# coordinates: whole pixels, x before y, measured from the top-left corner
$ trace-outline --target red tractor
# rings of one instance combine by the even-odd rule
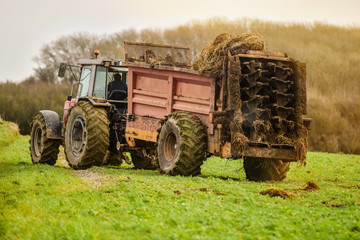
[[[276,180],[284,180],[291,161],[305,161],[307,146],[307,130],[311,121],[302,117],[306,114],[306,91],[305,64],[289,58],[284,54],[254,51],[226,57],[223,71],[227,74],[221,79],[203,75],[191,69],[191,53],[190,48],[125,42],[125,61],[106,59],[85,59],[78,62],[81,69],[80,79],[73,85],[72,93],[65,102],[63,120],[54,111],[44,110],[34,118],[31,132],[30,149],[33,163],[55,164],[60,145],[64,146],[67,161],[73,169],[83,169],[96,165],[120,163],[122,159],[129,162],[125,152],[130,152],[132,162],[136,168],[147,169],[159,169],[164,173],[172,175],[195,175],[200,174],[202,162],[211,155],[227,158],[244,159],[244,167],[248,179],[257,181]],[[67,65],[62,63],[59,70],[59,77],[64,76]]]

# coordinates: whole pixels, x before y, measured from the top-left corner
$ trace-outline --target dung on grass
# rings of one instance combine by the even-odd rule
[[[293,194],[292,194],[289,192],[279,189],[266,189],[268,190],[264,190],[259,193],[262,195],[269,195],[271,197],[280,197],[284,199],[291,198],[289,199],[293,198]]]
[[[309,191],[315,191],[320,190],[320,189],[317,184],[311,181],[308,181],[306,186],[300,190]]]
[[[227,33],[223,33],[218,35],[208,44],[201,50],[198,60],[193,63],[193,68],[203,74],[207,74],[218,79],[220,78],[221,74],[223,61],[229,50],[232,55],[244,53],[248,50],[259,50],[261,51],[266,49],[265,42],[263,36],[259,34],[247,33],[242,34],[238,35],[232,35]]]

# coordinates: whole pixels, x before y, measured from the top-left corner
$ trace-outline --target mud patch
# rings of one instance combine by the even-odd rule
[[[299,190],[310,191],[316,191],[320,190],[320,189],[317,184],[311,181],[308,181],[306,186],[303,188]]]
[[[357,185],[353,186],[340,186],[341,188],[348,189],[360,189],[360,185]]]
[[[76,175],[77,175],[86,182],[91,184],[94,188],[98,188],[103,185],[116,181],[117,180],[113,177],[101,171],[101,170],[96,169],[94,170],[78,170],[74,171]]]
[[[332,199],[320,202],[327,207],[330,207],[339,208],[343,207],[347,204],[337,201],[339,200],[337,200],[333,198]]]
[[[291,198],[289,199],[293,198],[294,195],[292,193],[285,191],[281,189],[266,189],[268,190],[264,190],[259,193],[262,195],[269,195],[271,197],[280,197],[284,199]]]
[[[305,128],[304,126],[299,124],[297,131],[297,141],[295,141],[294,146],[297,156],[297,158],[301,164],[302,165],[306,165],[306,157],[308,145],[308,132]]]
[[[199,188],[198,190],[202,192],[215,193],[217,195],[227,195],[225,194],[212,189],[204,188]]]
[[[123,178],[122,178],[118,181],[123,182],[130,182],[133,180],[129,177],[125,177]]]
[[[227,194],[220,192],[219,191],[207,188],[185,188],[184,190],[200,191],[202,192],[213,193],[217,195],[223,195],[223,196]],[[178,190],[175,190],[174,193],[179,195],[180,194],[182,193]]]
[[[270,122],[268,121],[259,120],[255,120],[253,123],[253,127],[255,134],[256,135],[258,139],[253,139],[256,141],[263,141],[263,139],[265,139],[272,130],[272,127]]]
[[[244,119],[242,113],[240,109],[239,109],[235,112],[233,120],[230,124],[231,138],[232,145],[231,150],[231,152],[232,156],[236,158],[241,158],[243,152],[247,146],[249,140],[244,134],[242,126]]]

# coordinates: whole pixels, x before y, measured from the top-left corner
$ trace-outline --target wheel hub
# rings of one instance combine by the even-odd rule
[[[34,152],[37,158],[38,157],[41,155],[41,154],[43,150],[43,141],[42,130],[39,126],[35,131],[34,137],[33,138],[33,142]]]
[[[164,144],[164,154],[166,161],[170,161],[169,162],[173,161],[174,158],[177,150],[178,149],[178,145],[177,140],[175,134],[171,132],[166,136]]]
[[[86,141],[86,137],[85,124],[84,120],[80,117],[78,117],[74,122],[71,129],[71,135],[70,142],[72,151],[74,154],[74,155],[78,156],[83,152]]]

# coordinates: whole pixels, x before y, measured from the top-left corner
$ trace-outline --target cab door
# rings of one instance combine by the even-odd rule
[[[82,67],[77,94],[76,98],[76,102],[78,102],[79,97],[87,96],[91,96],[92,92],[92,84],[90,84],[94,81],[91,81],[94,77],[93,71],[95,66],[87,65],[86,65]]]
[[[96,66],[96,71],[95,75],[93,91],[92,92],[92,96],[100,97],[105,99],[106,98],[107,80],[107,68],[103,66]]]

